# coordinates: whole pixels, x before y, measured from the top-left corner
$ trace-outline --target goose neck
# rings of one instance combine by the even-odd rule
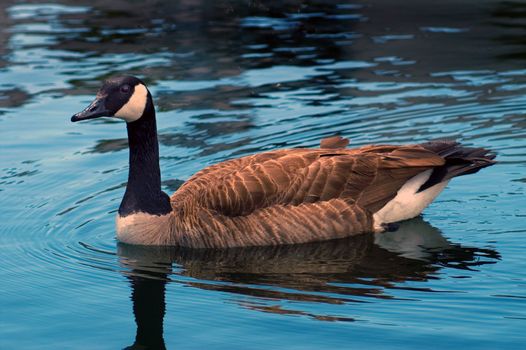
[[[143,116],[136,121],[127,124],[127,128],[129,145],[129,170],[128,181],[125,194],[119,209],[119,215],[125,216],[135,212],[143,212],[151,214],[160,215],[165,214],[171,210],[168,196],[161,189],[161,176],[159,162],[159,147],[156,126],[155,113],[151,105],[145,109]]]

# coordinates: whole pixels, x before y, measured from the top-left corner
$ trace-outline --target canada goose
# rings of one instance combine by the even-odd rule
[[[121,242],[143,245],[174,245],[199,248],[294,244],[340,238],[366,232],[381,232],[391,228],[391,224],[418,216],[444,188],[452,177],[478,172],[482,168],[494,164],[495,155],[483,148],[467,148],[454,141],[434,141],[421,144],[403,145],[372,145],[347,150],[348,140],[336,136],[322,140],[319,149],[296,148],[265,152],[226,161],[208,167],[195,174],[170,197],[161,190],[159,155],[154,104],[150,92],[140,79],[130,76],[110,78],[104,82],[95,99],[88,107],[71,118],[73,122],[101,117],[114,117],[126,120],[130,152],[129,159],[130,166],[127,187],[116,218],[117,237]]]

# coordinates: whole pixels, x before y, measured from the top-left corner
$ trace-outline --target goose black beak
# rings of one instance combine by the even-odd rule
[[[102,117],[107,116],[112,116],[111,112],[106,109],[105,104],[104,98],[97,98],[87,107],[82,111],[76,114],[71,117],[71,121],[74,122]]]

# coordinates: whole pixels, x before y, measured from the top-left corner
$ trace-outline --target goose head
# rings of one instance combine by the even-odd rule
[[[144,116],[148,106],[152,105],[150,93],[144,83],[138,78],[131,76],[124,76],[111,78],[105,81],[99,90],[94,101],[82,111],[72,116],[70,121],[74,122],[102,117],[113,117],[125,120],[128,123],[135,122]]]

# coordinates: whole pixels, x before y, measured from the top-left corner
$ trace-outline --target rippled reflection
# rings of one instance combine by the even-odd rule
[[[452,243],[443,237],[440,231],[420,218],[400,224],[398,231],[379,235],[367,234],[339,240],[288,246],[237,248],[222,250],[135,246],[123,244],[118,245],[119,259],[131,283],[134,314],[137,326],[136,344],[155,346],[164,344],[162,338],[163,318],[165,311],[165,284],[170,283],[183,283],[192,287],[248,296],[252,299],[239,298],[236,303],[241,307],[263,312],[305,316],[324,321],[355,321],[351,318],[312,313],[301,309],[301,302],[311,302],[337,304],[363,302],[370,298],[392,298],[388,290],[405,288],[425,293],[434,291],[426,287],[403,286],[406,281],[420,282],[440,278],[439,271],[444,268],[463,270],[475,270],[482,265],[496,263],[501,257],[495,250],[464,246]],[[179,281],[178,276],[192,277],[187,281]],[[282,307],[283,301],[294,301],[287,307]]]
[[[129,350],[138,349],[145,349],[158,350],[165,349],[165,342],[163,338],[163,324],[166,304],[165,301],[165,288],[168,271],[163,271],[159,268],[159,272],[149,271],[145,274],[138,270],[136,274],[129,275],[130,284],[132,289],[131,298],[133,302],[133,311],[137,328],[134,345],[124,348]]]

